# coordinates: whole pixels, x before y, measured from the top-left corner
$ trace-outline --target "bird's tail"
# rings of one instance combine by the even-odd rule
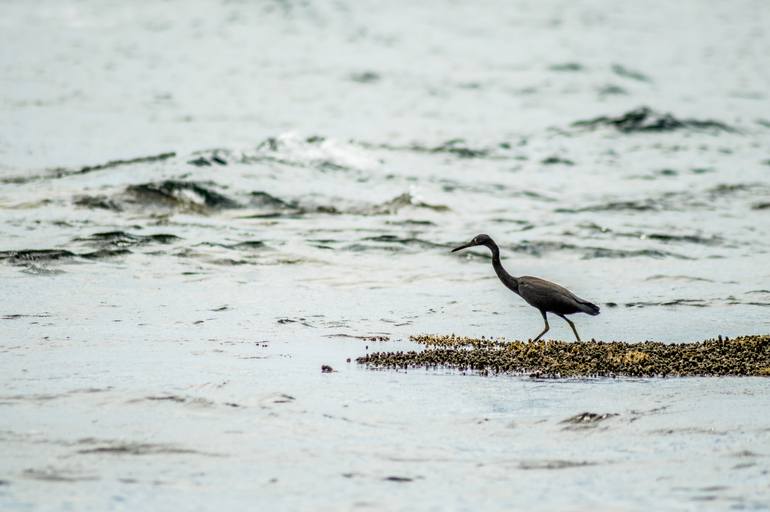
[[[583,312],[592,316],[597,316],[600,312],[600,308],[596,305],[588,301],[580,299],[579,303]]]

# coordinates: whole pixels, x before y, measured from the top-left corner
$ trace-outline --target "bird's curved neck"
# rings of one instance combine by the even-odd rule
[[[503,284],[514,292],[518,293],[518,279],[507,272],[502,265],[500,257],[500,252],[498,247],[493,241],[487,246],[492,253],[492,261],[493,267],[497,275]]]

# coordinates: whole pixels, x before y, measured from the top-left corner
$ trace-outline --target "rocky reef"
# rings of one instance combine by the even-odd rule
[[[543,341],[531,342],[468,338],[453,336],[421,335],[410,337],[413,341],[425,346],[424,350],[392,352],[376,352],[357,359],[358,363],[374,367],[402,369],[413,368],[450,368],[465,371],[475,371],[482,374],[499,373],[525,374],[534,377],[607,377],[622,376],[645,377],[702,376],[770,376],[770,335],[743,336],[730,339],[720,337],[699,342],[683,343],[642,342],[638,343],[590,341],[586,342]]]

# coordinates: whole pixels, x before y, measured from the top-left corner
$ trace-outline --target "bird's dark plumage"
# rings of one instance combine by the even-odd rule
[[[489,235],[479,234],[470,242],[454,249],[453,252],[469,247],[483,245],[491,250],[493,258],[493,268],[503,284],[523,298],[527,303],[540,310],[545,322],[545,330],[534,339],[538,339],[549,330],[546,313],[552,313],[564,319],[571,327],[578,341],[581,341],[574,324],[565,315],[584,313],[594,316],[599,314],[600,308],[594,304],[577,296],[562,286],[536,277],[527,276],[515,277],[509,274],[502,266],[498,247]]]

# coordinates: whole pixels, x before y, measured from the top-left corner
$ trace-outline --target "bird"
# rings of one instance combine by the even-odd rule
[[[507,272],[501,264],[499,248],[492,238],[485,234],[479,234],[469,242],[454,249],[450,252],[456,252],[473,246],[485,246],[491,251],[493,267],[498,277],[503,284],[522,298],[529,304],[539,310],[545,323],[545,329],[532,341],[536,341],[549,331],[547,313],[551,313],[565,320],[573,331],[578,342],[581,342],[580,337],[573,322],[565,316],[577,313],[585,313],[592,316],[600,314],[600,308],[596,305],[577,296],[565,288],[555,283],[536,277],[528,276],[514,277]]]

